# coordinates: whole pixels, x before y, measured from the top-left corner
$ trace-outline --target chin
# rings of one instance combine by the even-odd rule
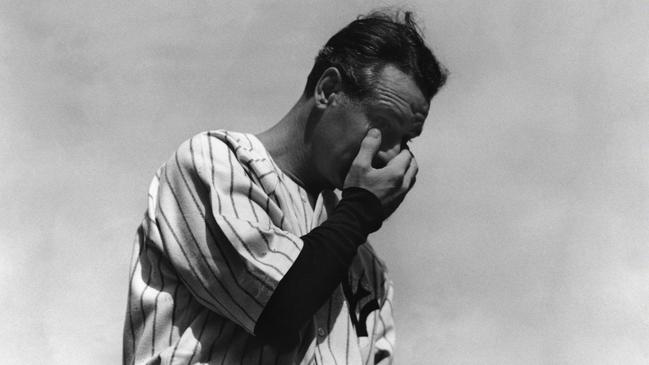
[[[333,183],[331,188],[334,189],[334,188],[342,191],[344,186],[344,183],[346,179],[348,171],[348,169],[345,169],[344,171],[339,174],[338,174],[337,178],[334,183]]]
[[[324,189],[329,190],[334,190],[336,189],[341,190],[343,189],[344,181],[339,182],[337,181],[335,182],[331,182],[327,183],[324,187]]]
[[[342,190],[344,183],[344,179],[327,179],[322,186],[322,190],[333,190],[337,189]]]
[[[318,186],[314,186],[318,191],[331,190],[338,189],[342,189],[342,183],[338,183],[337,181],[333,181],[332,179],[323,179],[316,185]]]

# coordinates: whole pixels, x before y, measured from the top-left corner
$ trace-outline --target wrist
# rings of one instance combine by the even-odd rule
[[[367,234],[377,231],[381,227],[384,216],[383,207],[378,197],[367,189],[356,187],[349,187],[342,190],[342,199],[339,204],[348,206],[352,209],[349,209],[360,222],[362,231]]]

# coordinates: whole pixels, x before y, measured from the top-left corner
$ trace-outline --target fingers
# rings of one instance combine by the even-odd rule
[[[413,158],[412,154],[409,150],[405,149],[399,152],[392,160],[390,160],[386,166],[400,173],[402,173],[408,169]]]
[[[374,157],[378,152],[381,145],[381,132],[375,128],[371,128],[361,143],[359,151],[355,158],[353,163],[362,166],[366,166],[368,167],[372,165],[372,161]]]
[[[412,156],[409,166],[404,175],[403,181],[403,185],[402,186],[407,189],[410,190],[414,184],[416,180],[416,176],[418,172],[418,165],[415,158],[413,157]]]

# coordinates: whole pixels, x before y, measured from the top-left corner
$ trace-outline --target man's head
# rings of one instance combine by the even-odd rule
[[[304,92],[307,97],[313,96],[316,84],[326,69],[334,66],[340,72],[343,82],[343,89],[348,96],[357,99],[361,99],[372,96],[378,74],[387,65],[391,65],[412,77],[429,101],[446,81],[446,72],[426,45],[410,12],[392,14],[380,12],[375,12],[356,19],[329,39],[316,58],[315,63],[308,77]]]
[[[380,151],[376,154],[374,166],[380,168],[407,147],[406,143],[420,134],[427,115],[430,101],[446,80],[446,72],[423,41],[410,13],[391,15],[383,13],[373,13],[354,21],[333,36],[317,56],[315,64],[308,78],[304,93],[305,99],[312,100],[314,108],[306,132],[306,140],[310,148],[310,162],[314,179],[325,187],[341,188],[352,161],[359,151],[360,143],[370,128],[378,128],[383,136]]]

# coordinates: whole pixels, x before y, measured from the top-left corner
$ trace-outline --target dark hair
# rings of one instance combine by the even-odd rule
[[[324,71],[330,67],[336,67],[342,75],[343,89],[350,97],[360,99],[371,96],[379,72],[389,63],[413,78],[426,98],[430,100],[445,83],[447,72],[423,41],[419,28],[413,19],[411,12],[398,12],[391,14],[382,11],[359,17],[329,39],[317,56],[313,67],[308,77],[304,92],[306,96],[312,96],[316,84]]]

